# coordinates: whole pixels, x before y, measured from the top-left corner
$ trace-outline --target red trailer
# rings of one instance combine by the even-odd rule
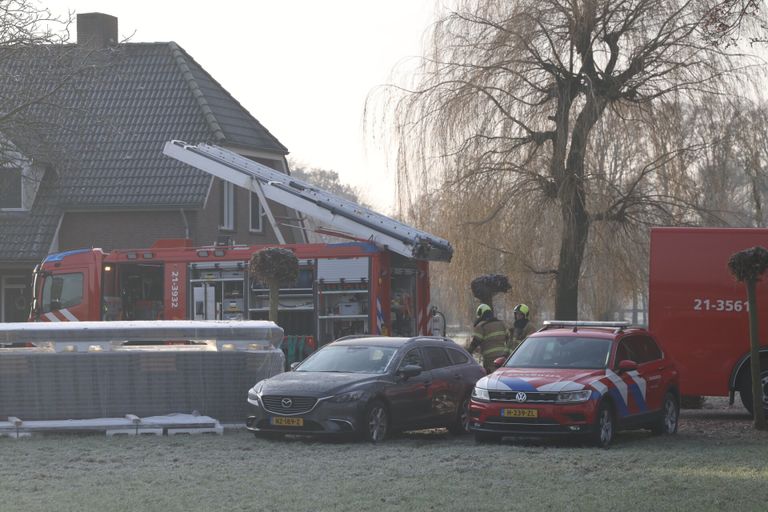
[[[268,288],[248,276],[248,263],[253,253],[268,246],[222,246],[194,247],[186,240],[163,240],[146,249],[113,250],[85,249],[49,255],[35,271],[35,296],[31,320],[50,321],[194,319],[214,320],[268,319]],[[298,281],[281,289],[278,324],[290,335],[312,336],[323,344],[344,335],[364,333],[409,336],[428,333],[429,284],[428,263],[399,255],[368,242],[349,243],[280,245],[293,251],[300,261]]]
[[[649,326],[651,331],[660,338],[678,365],[682,395],[729,396],[732,403],[737,390],[745,406],[751,410],[748,309],[745,285],[734,278],[728,267],[729,258],[735,253],[758,245],[768,247],[768,229],[698,228],[656,228],[651,231],[649,299]],[[761,373],[764,401],[768,405],[768,282],[757,285],[757,302],[759,310],[759,330],[761,338]]]

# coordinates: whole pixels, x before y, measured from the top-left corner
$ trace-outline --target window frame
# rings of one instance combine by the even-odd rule
[[[261,203],[259,196],[255,192],[251,191],[249,194],[249,232],[254,233],[263,233],[263,223],[264,209]],[[254,202],[256,202],[258,209],[257,217],[258,219],[258,226],[254,228],[254,211],[253,213],[254,206]]]
[[[235,185],[226,181],[222,181],[221,196],[221,203],[219,229],[229,231],[235,231],[235,201]]]

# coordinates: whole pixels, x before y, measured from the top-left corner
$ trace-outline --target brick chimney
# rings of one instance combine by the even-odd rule
[[[118,19],[110,15],[99,13],[86,13],[77,15],[77,43],[82,46],[92,49],[101,49],[116,45],[118,41]]]

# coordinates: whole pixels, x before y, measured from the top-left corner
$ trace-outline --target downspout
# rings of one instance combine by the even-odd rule
[[[185,234],[184,238],[189,239],[190,237],[190,232],[188,220],[185,213],[183,207],[180,211],[181,217],[183,221]]]

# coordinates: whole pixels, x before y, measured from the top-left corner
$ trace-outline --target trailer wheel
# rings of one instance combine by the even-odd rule
[[[742,403],[749,413],[753,414],[752,386],[751,381],[751,373],[747,371],[742,376],[739,387],[739,393]],[[768,414],[768,369],[761,370],[761,377],[762,401],[764,410],[767,416]]]

